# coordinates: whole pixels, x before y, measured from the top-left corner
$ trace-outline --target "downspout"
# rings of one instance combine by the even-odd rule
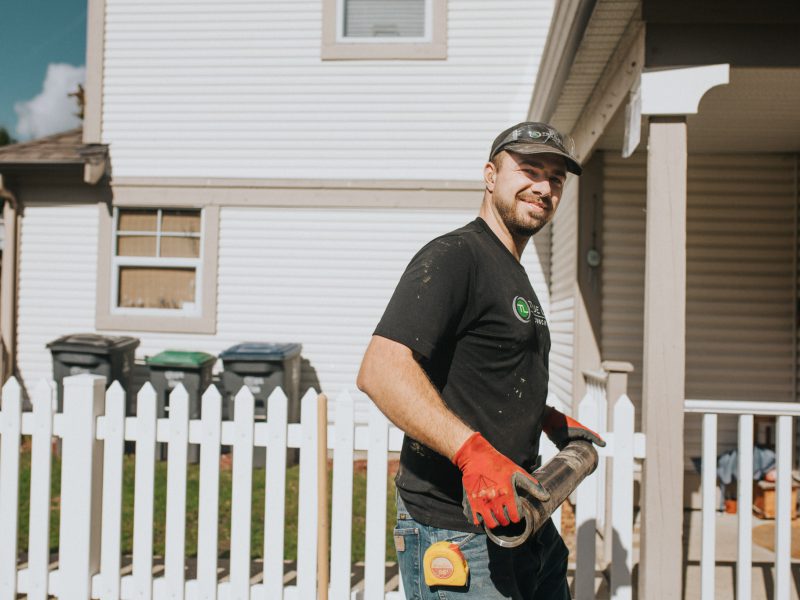
[[[19,219],[18,202],[15,195],[6,187],[2,175],[0,175],[0,197],[3,201],[3,213],[5,233],[0,280],[0,382],[4,383],[14,372],[16,364],[16,324],[17,302],[18,268],[18,239]]]

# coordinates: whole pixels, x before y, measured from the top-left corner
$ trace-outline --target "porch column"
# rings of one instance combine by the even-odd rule
[[[646,439],[646,453],[642,477],[642,510],[639,576],[639,598],[680,600],[682,589],[682,566],[684,423],[686,265],[687,145],[686,114],[697,113],[701,98],[713,86],[728,84],[729,65],[711,65],[700,67],[669,69],[642,73],[640,86],[641,114],[649,117],[647,176],[645,283],[642,399],[642,424]],[[634,94],[629,114],[638,119],[638,97]]]
[[[640,598],[680,598],[682,586],[683,464],[683,411],[684,397],[686,252],[686,173],[687,169],[686,126],[685,117],[652,117],[650,123],[647,170],[646,238],[643,372],[642,391],[643,407],[642,422],[646,437],[646,456],[643,472],[640,572],[639,576]]]

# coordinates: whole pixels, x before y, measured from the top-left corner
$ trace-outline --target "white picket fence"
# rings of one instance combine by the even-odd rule
[[[776,422],[776,480],[775,551],[775,579],[774,598],[789,598],[792,584],[791,563],[791,527],[792,449],[793,445],[792,420],[800,416],[800,403],[778,402],[755,402],[712,400],[685,400],[685,412],[702,414],[702,460],[701,487],[702,501],[701,598],[715,598],[715,535],[717,503],[717,427],[718,415],[738,415],[738,472],[743,485],[737,485],[737,511],[738,525],[736,587],[737,600],[749,600],[752,595],[752,520],[753,500],[752,475],[753,469],[754,415],[774,417]]]
[[[233,421],[221,419],[221,397],[213,385],[202,397],[201,419],[189,420],[189,397],[181,386],[171,392],[169,418],[156,419],[156,393],[148,383],[139,392],[136,417],[125,417],[125,392],[116,382],[106,391],[103,377],[80,375],[66,378],[63,413],[56,413],[52,386],[42,382],[32,393],[32,412],[23,412],[20,386],[11,378],[2,389],[0,424],[0,600],[14,600],[17,594],[43,600],[50,594],[63,598],[179,598],[226,599],[230,598],[309,599],[317,598],[317,394],[312,389],[301,399],[301,423],[287,423],[287,398],[279,388],[268,398],[268,422],[254,421],[254,398],[245,387],[235,396]],[[328,428],[328,448],[333,451],[332,523],[329,597],[335,600],[359,598],[400,600],[403,590],[387,589],[385,545],[387,453],[399,450],[403,436],[373,407],[366,425],[354,423],[354,401],[346,392],[336,398],[332,424]],[[601,377],[581,404],[579,419],[602,432],[609,445],[601,453],[603,468],[584,482],[577,492],[578,562],[576,576],[577,599],[594,598],[595,536],[604,526],[606,461],[614,465],[610,525],[619,542],[613,548],[611,575],[612,598],[630,598],[633,460],[641,454],[641,435],[633,433],[633,408],[626,395],[616,401],[613,434],[601,427],[605,400]],[[367,452],[366,528],[364,578],[356,589],[351,589],[351,549],[354,451]],[[283,557],[287,448],[300,448],[297,559],[295,585],[285,585]],[[251,580],[250,565],[253,447],[267,447],[263,573]],[[217,531],[221,445],[233,447],[230,567],[228,580],[218,581]],[[200,445],[197,579],[185,580],[185,544],[187,453],[189,444]],[[154,577],[153,537],[155,454],[157,442],[168,443],[165,556],[163,571]],[[132,566],[121,570],[122,468],[125,441],[136,442]],[[32,448],[28,563],[19,565],[16,551],[21,435],[31,435]],[[51,445],[53,437],[62,439],[60,544],[57,568],[50,571],[49,540]]]

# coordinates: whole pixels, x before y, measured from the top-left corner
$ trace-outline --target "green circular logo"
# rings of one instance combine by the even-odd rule
[[[525,323],[530,322],[530,307],[528,303],[525,299],[520,296],[514,298],[513,304],[514,312],[518,319]]]

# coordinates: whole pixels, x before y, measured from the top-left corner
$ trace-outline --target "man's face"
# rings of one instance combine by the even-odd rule
[[[536,233],[552,219],[561,197],[566,175],[566,165],[563,157],[553,154],[539,154],[527,155],[504,152],[497,156],[499,164],[487,163],[484,173],[485,182],[492,195],[492,203],[500,218],[510,233],[517,236],[528,237]]]

